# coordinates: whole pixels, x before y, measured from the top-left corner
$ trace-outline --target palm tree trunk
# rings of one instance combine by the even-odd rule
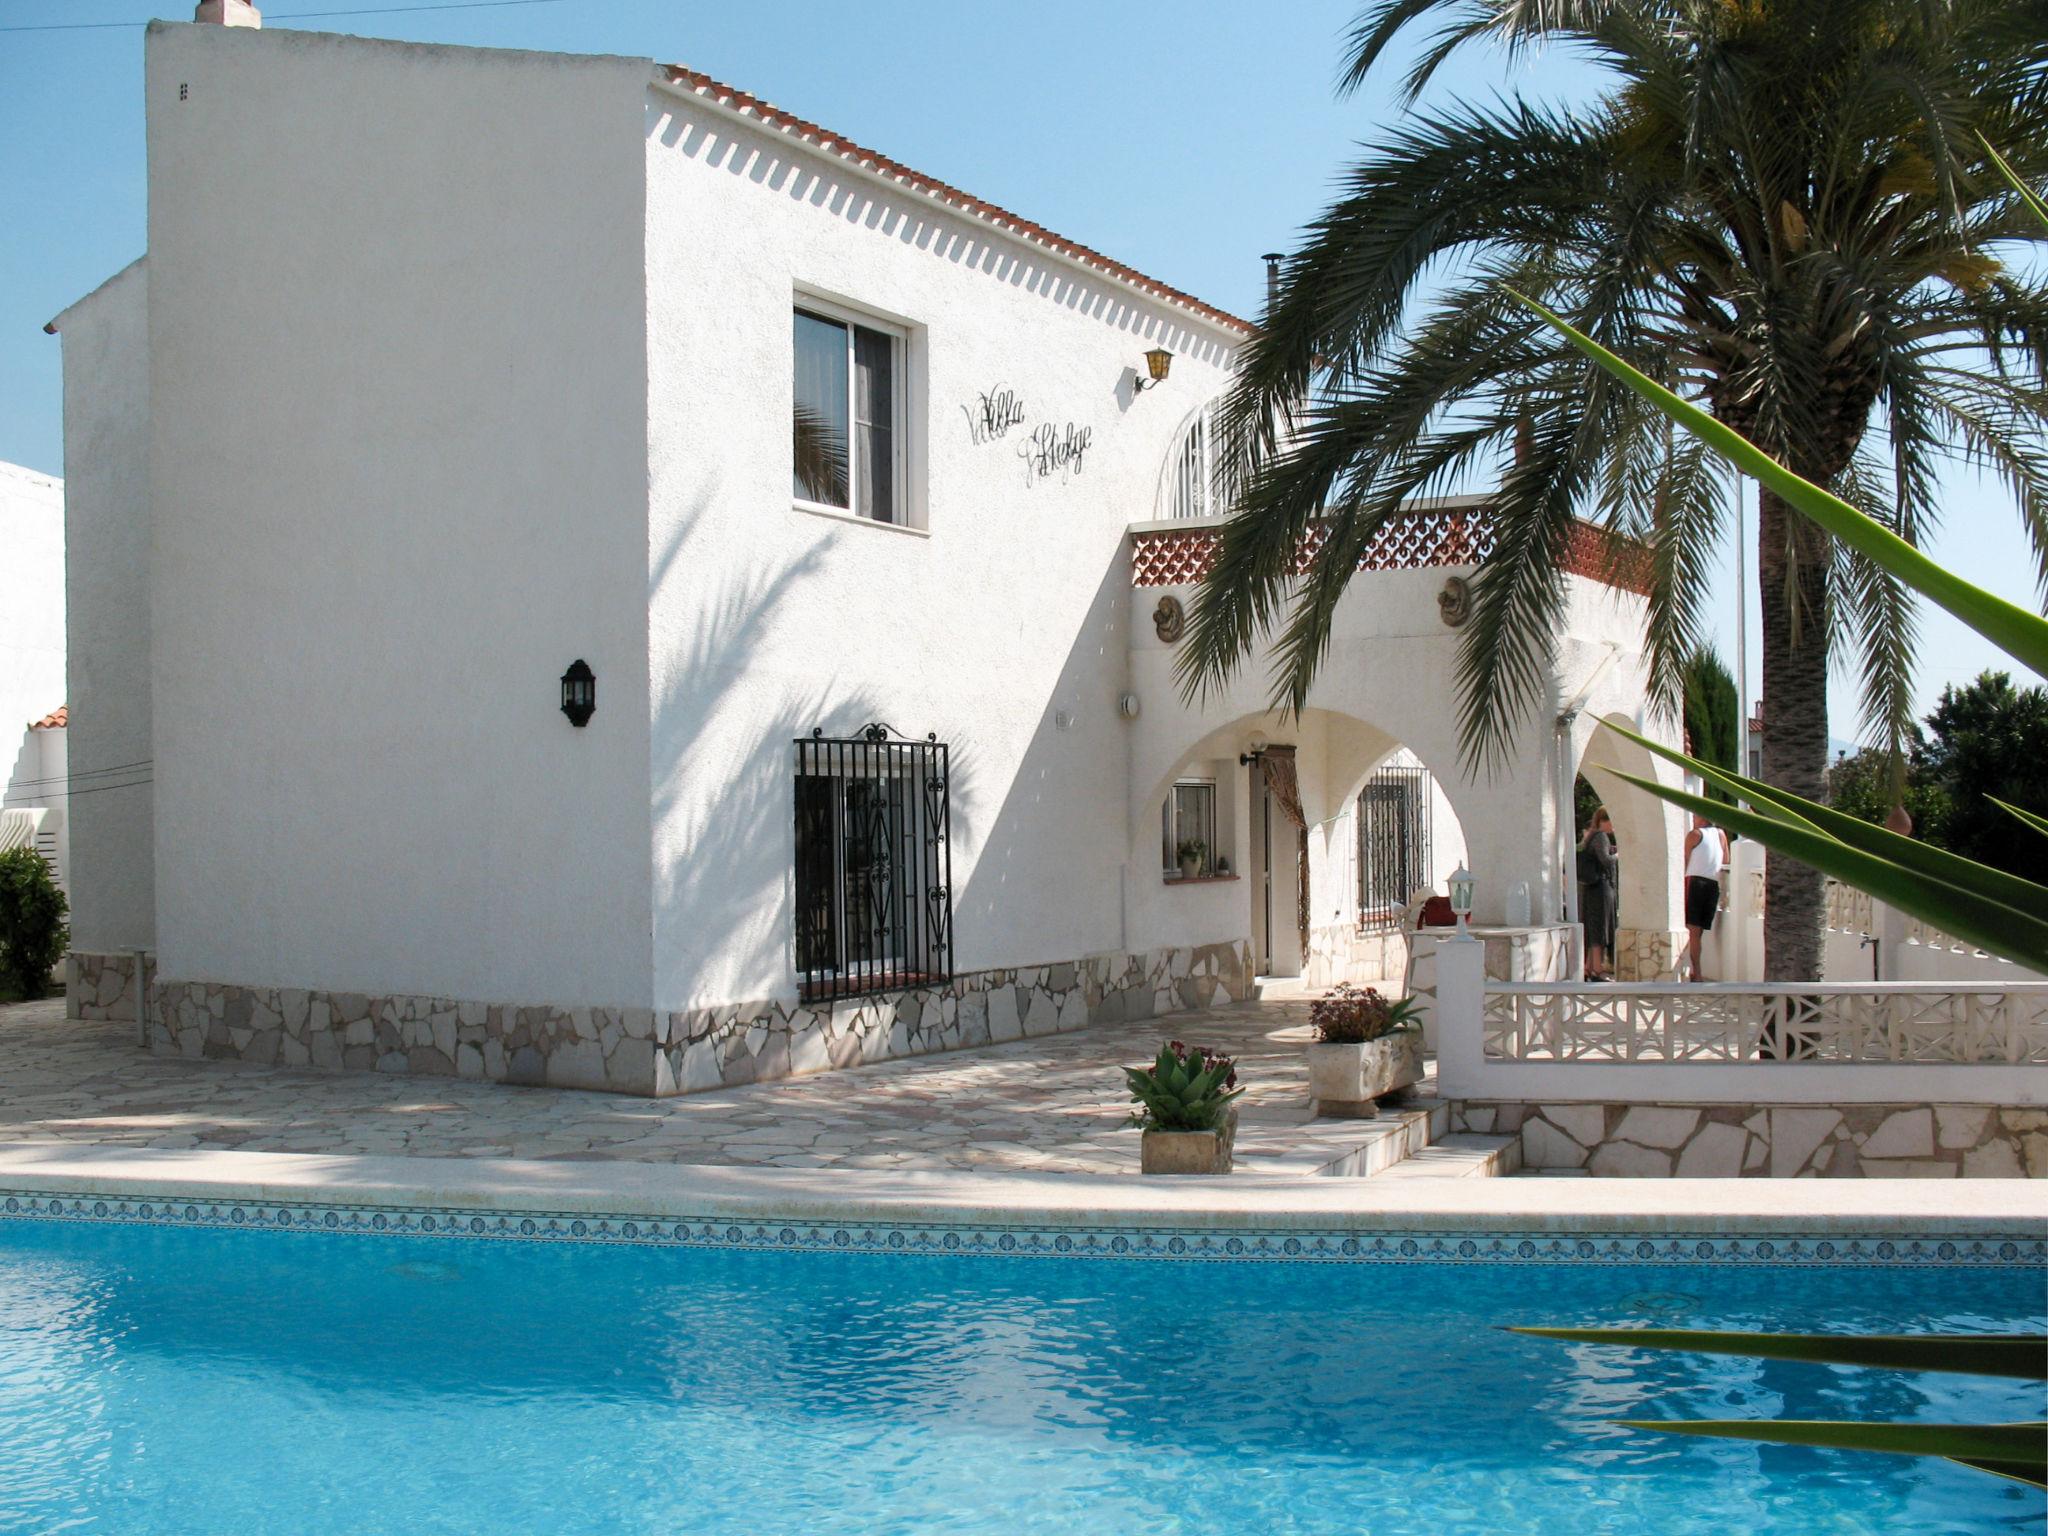
[[[1828,746],[1827,690],[1828,676],[1827,619],[1828,588],[1825,552],[1815,529],[1772,492],[1763,489],[1759,499],[1758,562],[1761,610],[1763,724],[1761,777],[1767,784],[1814,800],[1823,799]],[[1821,976],[1823,877],[1809,866],[1770,851],[1765,866],[1764,977],[1768,981],[1813,981]]]

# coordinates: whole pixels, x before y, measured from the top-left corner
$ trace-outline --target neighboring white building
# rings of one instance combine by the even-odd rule
[[[0,462],[0,850],[29,845],[44,855],[60,885],[66,884],[67,852],[64,715],[66,680],[65,505],[63,480],[19,466]]]
[[[1586,529],[1549,707],[1507,773],[1469,783],[1457,764],[1452,590],[1486,546],[1481,502],[1433,503],[1381,543],[1346,598],[1313,708],[1296,721],[1266,711],[1262,665],[1197,709],[1171,679],[1175,629],[1215,532],[1183,478],[1248,323],[704,76],[639,60],[516,53],[157,23],[148,30],[149,256],[53,322],[64,336],[77,712],[147,739],[94,747],[154,761],[149,801],[90,858],[82,813],[77,874],[80,997],[114,998],[121,948],[155,945],[157,1043],[179,1052],[671,1093],[1244,996],[1255,964],[1280,975],[1387,963],[1338,954],[1398,882],[1428,883],[1461,857],[1481,876],[1480,917],[1499,922],[1519,881],[1539,925],[1560,913],[1571,778],[1601,714],[1642,721],[1641,599],[1611,572],[1629,556]],[[1623,917],[1667,953],[1676,910],[1675,818],[1641,812]],[[579,727],[562,708],[579,661],[594,675],[595,709]],[[1181,880],[1177,846],[1197,840],[1207,859]]]

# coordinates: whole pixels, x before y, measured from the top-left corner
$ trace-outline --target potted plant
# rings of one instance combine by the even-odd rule
[[[1132,1099],[1141,1106],[1131,1122],[1142,1127],[1141,1168],[1145,1174],[1223,1174],[1231,1171],[1236,1112],[1233,1101],[1244,1091],[1236,1086],[1235,1059],[1206,1048],[1170,1041],[1150,1066],[1125,1068]]]
[[[1178,844],[1176,852],[1178,865],[1183,879],[1195,879],[1201,875],[1208,851],[1205,841],[1198,839],[1185,839]]]
[[[1403,1091],[1423,1077],[1423,1044],[1418,1001],[1413,996],[1390,1002],[1374,989],[1340,984],[1310,1005],[1315,1041],[1308,1048],[1310,1090],[1318,1116],[1375,1117],[1378,1099]]]

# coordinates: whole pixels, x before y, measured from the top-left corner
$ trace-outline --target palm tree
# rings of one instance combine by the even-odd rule
[[[1404,503],[1512,458],[1494,502],[1495,549],[1480,574],[1459,668],[1461,726],[1472,767],[1497,766],[1541,694],[1566,592],[1563,557],[1578,515],[1647,542],[1653,569],[1646,638],[1657,705],[1676,709],[1731,501],[1718,461],[1534,317],[1509,290],[1539,298],[1616,353],[1913,540],[1933,525],[1938,469],[1957,457],[1993,467],[2020,506],[2041,582],[2048,585],[2048,283],[2013,252],[2041,235],[1976,138],[1996,143],[2029,182],[2048,168],[2048,0],[1379,0],[1350,33],[1345,88],[1356,88],[1412,21],[1436,23],[1406,81],[1409,117],[1344,176],[1339,195],[1290,257],[1219,420],[1235,511],[1195,605],[1180,678],[1191,697],[1225,680],[1269,632],[1275,641],[1275,705],[1300,708],[1327,648],[1331,614],[1367,544]],[[1909,726],[1913,609],[1899,583],[1765,493],[1758,522],[1766,781],[1818,799],[1827,762],[1829,648],[1855,659],[1873,732],[1893,741]],[[1558,46],[1603,65],[1615,84],[1590,110],[1571,114],[1518,100],[1422,109],[1415,102],[1446,58],[1481,41],[1521,54]],[[1822,882],[1813,870],[1774,856],[1767,871],[1766,975],[1805,980],[1818,974]],[[1292,575],[1302,534],[1319,518],[1329,534],[1305,576]]]

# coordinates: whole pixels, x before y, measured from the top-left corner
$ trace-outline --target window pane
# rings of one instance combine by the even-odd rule
[[[797,967],[800,972],[821,972],[835,968],[837,949],[837,906],[834,889],[834,816],[835,780],[821,774],[799,774],[796,783],[795,810],[796,847],[795,896],[797,911]]]
[[[798,498],[848,509],[849,405],[847,371],[847,326],[797,309],[794,314],[794,492]]]
[[[895,522],[893,456],[894,377],[894,347],[891,337],[858,325],[854,328],[856,463],[855,512],[884,522]]]
[[[1215,840],[1215,788],[1209,783],[1184,783],[1174,785],[1169,801],[1171,812],[1171,836],[1168,847],[1169,867],[1177,868],[1180,845],[1198,841],[1202,846],[1202,860],[1204,873],[1213,873],[1216,855]]]

